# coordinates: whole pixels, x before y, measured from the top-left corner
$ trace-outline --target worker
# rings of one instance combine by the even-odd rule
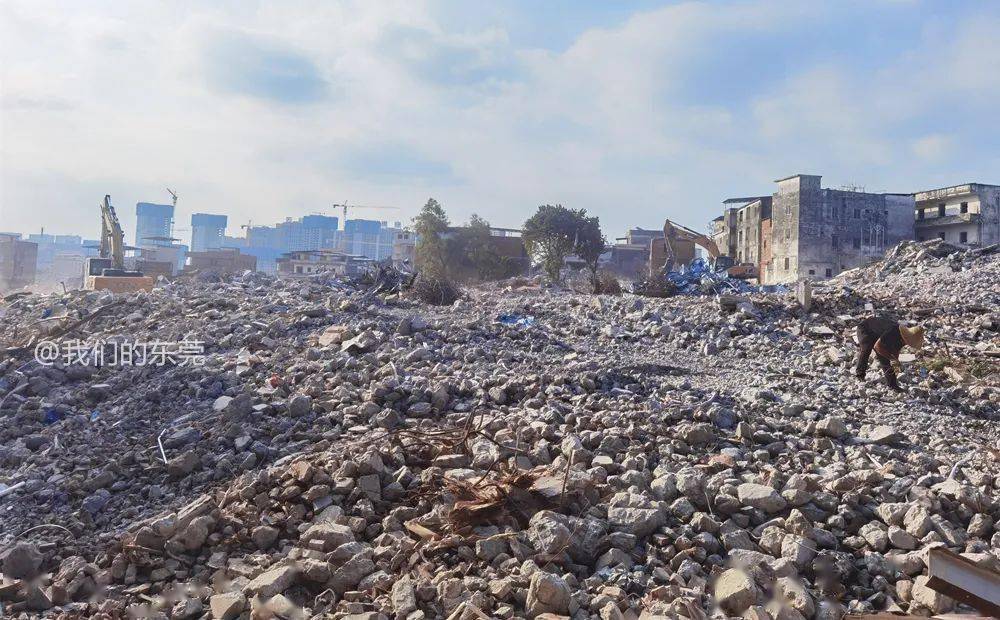
[[[859,355],[856,372],[858,379],[864,379],[873,349],[880,364],[888,386],[896,392],[901,392],[892,363],[897,362],[900,352],[905,345],[917,351],[923,347],[925,329],[919,326],[913,327],[900,326],[898,322],[885,317],[870,317],[861,322],[857,328]]]

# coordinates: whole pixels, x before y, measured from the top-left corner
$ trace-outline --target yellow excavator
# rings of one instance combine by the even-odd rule
[[[101,211],[102,231],[99,249],[99,256],[88,258],[85,264],[84,287],[89,290],[109,290],[116,293],[124,293],[142,290],[151,290],[153,286],[153,278],[145,276],[140,271],[130,271],[125,268],[125,252],[124,233],[110,199],[110,195],[106,195],[100,206]]]
[[[711,267],[717,271],[725,270],[731,278],[748,279],[757,277],[757,268],[752,263],[736,264],[731,257],[722,255],[716,243],[709,237],[667,219],[664,224],[662,245],[658,245],[656,239],[651,246],[650,267],[652,271],[658,264],[664,273],[668,273],[679,265],[689,263],[695,258],[694,245],[702,247],[709,254]],[[658,257],[656,250],[662,250],[662,257]]]

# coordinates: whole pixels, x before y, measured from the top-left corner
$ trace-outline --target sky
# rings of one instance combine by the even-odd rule
[[[599,216],[607,238],[621,237],[629,226],[660,228],[665,217],[703,230],[727,197],[771,194],[775,179],[797,173],[822,174],[824,186],[906,193],[967,182],[1000,183],[1000,2],[902,0],[638,2],[591,0],[387,0],[343,1],[249,0],[95,1],[1,0],[0,5],[0,230],[98,236],[100,199],[109,194],[131,239],[136,201],[170,203],[167,187],[177,190],[176,235],[187,239],[191,212],[227,213],[231,236],[245,223],[268,224],[313,213],[339,214],[333,203],[390,206],[397,210],[355,210],[356,217],[409,221],[430,196],[440,201],[455,224],[477,213],[498,227],[518,227],[541,204],[561,204]]]

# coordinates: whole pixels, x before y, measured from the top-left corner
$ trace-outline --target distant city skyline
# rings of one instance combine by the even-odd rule
[[[727,196],[769,194],[774,179],[797,173],[822,174],[824,186],[858,185],[870,191],[913,192],[968,182],[1000,183],[1000,128],[993,117],[1000,90],[1000,3],[966,1],[854,0],[832,3],[774,0],[612,3],[581,0],[490,2],[303,2],[210,3],[189,1],[130,3],[7,0],[0,13],[0,231],[99,236],[98,202],[109,193],[131,240],[136,202],[170,203],[167,186],[179,193],[174,226],[188,229],[193,212],[227,215],[229,235],[241,235],[240,224],[272,224],[322,211],[336,217],[337,202],[395,206],[400,211],[351,213],[356,218],[409,222],[429,196],[439,200],[457,224],[477,212],[496,226],[518,228],[540,203],[560,203],[598,215],[609,240],[633,226],[657,228],[666,216],[702,231]]]

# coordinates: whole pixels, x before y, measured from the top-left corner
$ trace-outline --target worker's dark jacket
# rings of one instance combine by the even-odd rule
[[[900,390],[891,362],[897,359],[905,343],[902,339],[897,322],[884,317],[871,317],[861,322],[857,328],[859,355],[856,373],[858,377],[863,378],[866,372],[873,348],[879,362],[888,385],[895,390]]]

